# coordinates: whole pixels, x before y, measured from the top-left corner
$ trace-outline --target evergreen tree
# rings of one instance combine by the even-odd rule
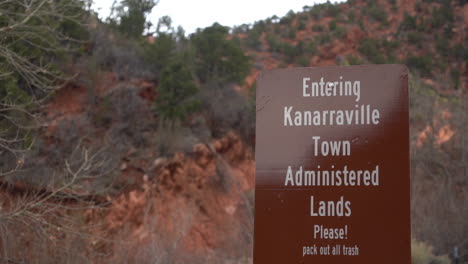
[[[155,109],[163,122],[172,124],[178,121],[184,121],[188,114],[196,109],[198,104],[192,97],[197,93],[198,89],[196,85],[191,71],[181,58],[176,58],[171,63],[166,66],[161,75],[160,83],[159,84],[157,98],[155,102]]]
[[[173,32],[175,31],[172,27],[172,22],[169,16],[165,16],[160,19],[157,26],[157,36],[152,44],[147,41],[143,41],[144,57],[148,65],[152,68],[153,72],[158,73],[158,78],[159,80],[160,74],[165,66],[168,65],[173,58],[176,52],[177,44],[178,46],[177,40],[181,37],[180,34],[184,34],[180,32],[180,28],[177,33]]]
[[[117,13],[117,22],[111,20],[111,22],[116,23],[119,31],[123,34],[131,38],[135,39],[141,37],[145,30],[146,29],[151,27],[151,23],[147,21],[147,16],[156,5],[158,1],[152,0],[122,0],[115,10]]]
[[[240,44],[233,39],[228,38],[229,31],[228,28],[216,23],[209,27],[198,31],[191,36],[191,41],[195,50],[195,65],[197,75],[201,82],[205,83],[211,80],[217,80],[223,83],[234,82],[242,82],[250,70],[250,63],[249,58],[245,55],[240,46]]]

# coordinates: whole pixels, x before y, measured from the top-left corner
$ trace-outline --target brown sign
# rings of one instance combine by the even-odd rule
[[[357,263],[410,264],[409,144],[408,85],[408,75],[406,67],[401,65],[368,65],[364,66],[284,69],[263,72],[258,79],[257,102],[256,166],[254,264],[324,263],[329,264]]]

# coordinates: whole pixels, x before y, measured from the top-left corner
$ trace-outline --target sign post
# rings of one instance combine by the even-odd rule
[[[284,69],[263,72],[258,79],[257,100],[256,161],[254,264],[326,263],[330,264],[357,263],[410,264],[409,120],[408,107],[408,75],[406,67],[401,65],[369,65],[365,66]]]

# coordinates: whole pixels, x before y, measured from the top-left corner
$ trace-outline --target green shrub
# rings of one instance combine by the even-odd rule
[[[309,66],[309,57],[307,56],[302,56],[297,59],[296,64],[300,66],[305,67]]]
[[[386,52],[389,53],[395,52],[400,46],[400,42],[396,40],[394,41],[383,40],[381,45],[382,45]]]
[[[281,25],[279,24],[274,24],[273,29],[274,27],[274,33],[278,35],[281,33]]]
[[[362,40],[358,49],[360,53],[361,53],[367,57],[372,63],[381,64],[386,63],[385,55],[383,53],[380,49],[380,44],[378,40],[368,38]]]
[[[299,22],[306,23],[309,19],[309,17],[307,13],[305,13],[301,14],[298,18],[299,18]]]
[[[364,62],[360,57],[355,55],[350,54],[346,56],[346,61],[347,61],[349,65],[357,65],[364,64]]]
[[[450,55],[450,44],[447,38],[437,36],[436,39],[436,49],[440,56],[447,57]]]
[[[296,34],[297,32],[295,28],[290,28],[289,30],[288,37],[289,39],[294,40],[296,38]]]
[[[321,9],[319,5],[315,5],[309,10],[311,11],[309,11],[311,15],[315,20],[319,20],[321,13]]]
[[[287,62],[289,63],[293,62],[295,57],[296,57],[297,53],[296,51],[296,47],[292,45],[287,42],[283,42],[281,46],[281,51],[287,58]]]
[[[249,25],[247,24],[243,24],[239,26],[234,26],[232,30],[232,33],[235,34],[240,34],[247,33],[249,30]]]
[[[430,76],[431,74],[432,69],[433,65],[432,57],[428,55],[420,56],[415,56],[411,55],[407,57],[406,62],[407,65],[410,69],[419,71],[423,76]]]
[[[450,39],[454,36],[454,30],[453,32],[454,24],[453,22],[450,22],[448,23],[444,26],[444,29],[443,34],[445,38]]]
[[[336,38],[340,39],[346,36],[347,31],[346,30],[344,27],[338,27],[334,30],[333,34]]]
[[[260,36],[261,38],[262,31],[261,31],[254,27],[253,29],[248,32],[246,41],[248,46],[253,49],[259,51],[260,51],[261,45]]]
[[[356,18],[355,12],[352,10],[350,10],[348,14],[348,18],[351,23],[354,23]]]
[[[298,25],[298,30],[301,31],[305,30],[306,28],[306,24],[304,22],[300,21]]]
[[[271,34],[267,34],[266,39],[267,42],[269,46],[270,51],[273,52],[281,52],[281,40],[275,35]]]
[[[336,20],[331,20],[328,25],[330,31],[334,31],[337,27],[337,23]]]
[[[415,5],[415,10],[419,13],[424,11],[423,4],[422,2],[416,2]]]
[[[321,34],[316,37],[317,41],[320,44],[318,45],[323,45],[327,43],[329,43],[333,40],[332,39],[329,33],[326,32]]]
[[[310,10],[310,13],[315,20],[319,20],[324,13],[325,16],[336,17],[340,12],[340,5],[336,4],[333,4],[328,1],[326,3],[318,4],[314,5]]]
[[[432,251],[432,247],[422,242],[420,242],[413,240],[411,244],[411,246],[412,264],[449,264],[451,263],[450,259],[446,256],[435,256]]]
[[[312,41],[305,44],[304,51],[306,54],[312,55],[317,53],[318,51],[318,50],[317,46],[315,42]]]
[[[325,31],[325,27],[323,25],[319,24],[315,24],[312,26],[312,30],[316,32],[323,32]]]
[[[326,2],[328,3],[323,4],[327,6],[326,15],[332,17],[336,17],[340,12],[340,5],[336,4],[333,4],[329,2]]]
[[[123,34],[128,37],[135,38],[140,38],[144,32],[145,28],[148,28],[148,22],[146,19],[148,14],[150,14],[152,9],[156,5],[156,1],[152,0],[127,0],[119,2],[121,3],[116,7],[118,19],[113,22],[117,24],[117,29]]]
[[[286,25],[290,25],[294,19],[295,15],[294,11],[292,10],[290,10],[285,16],[280,19],[280,24]]]
[[[454,17],[453,10],[450,5],[450,1],[444,1],[444,2],[441,7],[432,9],[432,14],[431,23],[434,28],[440,28],[445,25],[450,24],[454,22]]]
[[[467,61],[468,63],[468,46],[466,46],[462,44],[456,44],[452,51],[452,56],[454,56],[457,61]]]
[[[416,45],[419,47],[421,47],[423,39],[423,34],[419,32],[409,32],[407,35],[408,42],[411,44]]]
[[[359,20],[358,24],[361,30],[365,30],[365,26],[363,20]]]
[[[155,109],[163,121],[169,122],[184,121],[187,115],[197,107],[197,103],[192,97],[197,93],[198,89],[196,85],[192,74],[186,63],[181,60],[174,60],[163,70],[158,90],[158,96],[155,102]]]
[[[192,34],[190,39],[195,52],[195,65],[196,73],[200,81],[204,83],[215,79],[224,83],[235,82],[239,83],[243,81],[250,70],[250,59],[246,56],[238,43],[232,39],[228,39],[229,29],[217,23],[216,23],[211,26]]]
[[[175,38],[172,34],[166,33],[160,33],[154,43],[150,43],[146,41],[142,42],[143,54],[143,59],[149,66],[153,72],[160,73],[165,66],[169,63],[173,56],[175,52],[176,48],[176,42]]]
[[[364,9],[364,13],[374,20],[386,25],[388,24],[387,18],[387,14],[385,10],[381,7],[375,3],[373,2],[374,3],[369,5]]]
[[[431,28],[431,26],[429,20],[424,18],[425,17],[419,17],[417,21],[416,28],[417,31],[422,32],[430,32]]]
[[[458,89],[460,86],[460,82],[461,72],[457,69],[455,68],[451,70],[450,74],[452,81],[453,84],[455,89]]]
[[[410,15],[407,13],[405,13],[404,16],[403,20],[400,25],[399,28],[400,30],[404,30],[411,31],[416,30],[417,22],[416,17],[414,17]]]
[[[31,102],[34,99],[29,95],[22,89],[18,85],[20,78],[14,75],[13,75],[6,78],[0,80],[0,99],[1,97],[0,103],[3,103],[11,105],[19,105],[24,106]],[[3,106],[1,109],[0,110],[3,110]]]
[[[300,40],[302,41],[298,41],[295,46],[295,55],[298,56],[303,55],[305,52],[305,45],[304,41]]]
[[[343,23],[343,24],[348,22],[347,17],[347,16],[342,13],[340,13],[335,19],[337,23]]]

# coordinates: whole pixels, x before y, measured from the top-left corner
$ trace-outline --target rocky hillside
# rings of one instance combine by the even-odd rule
[[[256,70],[286,67],[343,65],[397,63],[406,64],[414,74],[420,76],[440,92],[449,94],[466,93],[466,72],[467,68],[466,25],[468,18],[467,8],[463,1],[416,1],[406,0],[374,1],[356,0],[337,5],[327,3],[310,7],[305,5],[302,12],[295,13],[291,11],[284,17],[280,18],[275,16],[249,25],[243,25],[233,29],[234,35],[241,39],[245,48],[254,59]]]

